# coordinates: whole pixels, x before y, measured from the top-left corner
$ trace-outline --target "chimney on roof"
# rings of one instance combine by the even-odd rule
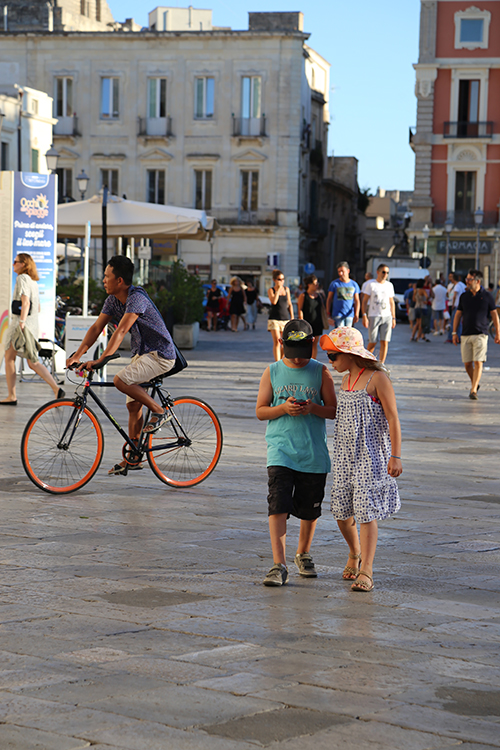
[[[249,12],[249,31],[276,31],[280,32],[287,31],[303,31],[303,12]]]

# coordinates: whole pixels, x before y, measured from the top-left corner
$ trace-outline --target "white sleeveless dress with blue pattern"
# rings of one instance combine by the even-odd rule
[[[352,391],[339,390],[332,462],[333,483],[331,497],[331,510],[336,520],[345,520],[353,516],[361,523],[385,519],[398,511],[401,504],[396,480],[387,473],[388,462],[391,455],[391,446],[388,423],[381,404],[371,398],[366,389],[371,377],[364,389]]]

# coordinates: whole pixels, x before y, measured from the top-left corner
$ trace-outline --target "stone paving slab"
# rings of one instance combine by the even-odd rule
[[[500,347],[491,347],[478,402],[471,402],[458,350],[434,336],[429,346],[409,344],[407,326],[397,326],[387,359],[398,400],[403,432],[402,510],[380,526],[374,590],[369,596],[353,594],[341,575],[347,553],[326,501],[313,546],[319,579],[303,581],[291,564],[289,585],[281,590],[265,589],[261,581],[271,562],[267,526],[264,424],[254,418],[258,381],[270,358],[270,338],[260,318],[257,332],[202,334],[197,350],[187,353],[190,367],[167,383],[174,395],[201,395],[220,415],[226,445],[216,471],[200,486],[182,492],[162,485],[147,468],[138,475],[107,477],[107,470],[120,456],[121,442],[105,424],[106,456],[95,478],[81,491],[64,497],[40,493],[23,473],[18,445],[26,419],[47,399],[47,386],[36,382],[19,384],[19,407],[0,413],[0,442],[4,456],[0,475],[0,750],[70,750],[91,746],[96,750],[248,750],[263,747],[279,750],[482,750],[500,746],[500,543],[500,463],[497,457],[499,438]],[[103,398],[124,424],[127,420],[121,395],[110,388]],[[298,531],[298,523],[291,518],[288,535],[291,560]]]

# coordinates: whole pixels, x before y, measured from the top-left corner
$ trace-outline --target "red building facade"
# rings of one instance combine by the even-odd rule
[[[464,272],[474,264],[479,226],[479,264],[489,279],[498,274],[498,254],[500,183],[500,0],[461,2],[454,0],[421,0],[419,61],[416,65],[417,126],[409,138],[416,157],[414,197],[412,203],[413,216],[410,231],[420,250],[428,227],[427,253],[431,259],[433,270],[446,271],[446,225],[454,227],[449,236],[450,269]]]

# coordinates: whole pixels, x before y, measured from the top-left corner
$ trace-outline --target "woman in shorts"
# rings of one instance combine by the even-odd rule
[[[287,322],[293,318],[293,308],[289,288],[284,285],[285,279],[283,273],[277,269],[273,271],[273,287],[268,290],[268,295],[271,305],[268,320],[268,329],[271,333],[273,341],[273,352],[275,361],[282,359],[282,352],[280,342],[281,334]]]

